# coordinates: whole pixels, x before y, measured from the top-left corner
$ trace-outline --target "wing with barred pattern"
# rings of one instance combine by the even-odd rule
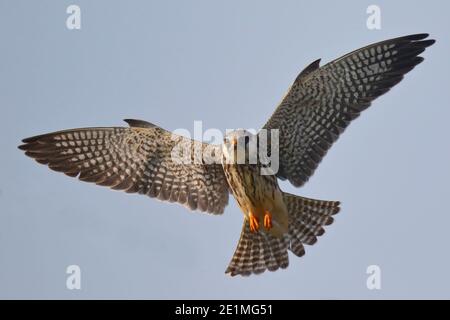
[[[429,34],[415,34],[379,42],[354,51],[321,67],[318,59],[309,65],[297,78],[280,104],[264,127],[266,129],[279,129],[279,169],[277,176],[282,179],[287,179],[295,186],[302,186],[312,175],[320,162],[331,146],[352,120],[359,116],[361,112],[370,106],[372,101],[389,90],[403,79],[404,75],[425,59],[419,56],[427,47],[433,44],[436,40],[424,40]]]
[[[191,209],[217,214],[223,213],[224,209],[228,202],[229,192],[221,163],[206,164],[201,156],[197,162],[193,162],[196,152],[212,148],[208,153],[214,157],[214,152],[221,152],[220,148],[173,134],[153,124],[140,120],[125,120],[131,127],[104,127],[75,129],[56,132],[28,138],[23,140],[24,144],[19,147],[30,157],[56,171],[62,172],[72,177],[77,177],[81,180],[127,192],[144,194],[164,201],[177,202],[186,206]],[[189,161],[172,161],[172,151],[176,145],[191,148]]]

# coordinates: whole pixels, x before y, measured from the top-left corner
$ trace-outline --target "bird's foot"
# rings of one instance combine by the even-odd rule
[[[257,218],[254,214],[250,212],[248,217],[249,219],[250,227],[250,231],[253,232],[257,232],[259,229],[259,223]]]
[[[268,230],[270,230],[271,229],[273,225],[272,224],[272,217],[269,211],[266,211],[264,217],[264,227]]]

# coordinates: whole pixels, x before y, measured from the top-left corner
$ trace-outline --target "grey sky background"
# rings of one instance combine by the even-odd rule
[[[449,19],[450,6],[447,1],[167,1],[12,1],[0,0],[0,104],[2,119],[0,130],[0,298],[255,298],[450,298],[449,207],[450,156]],[[412,71],[401,84],[379,99],[350,126],[328,154],[308,184],[300,190],[282,182],[283,190],[309,197],[342,201],[342,209],[335,222],[302,259],[291,256],[289,269],[247,278],[226,276],[224,272],[239,238],[243,216],[233,199],[223,216],[211,216],[187,210],[180,206],[83,183],[54,172],[24,156],[17,146],[24,137],[69,128],[92,126],[122,126],[124,118],[145,119],[170,130],[185,128],[192,130],[194,120],[202,120],[205,128],[257,128],[264,124],[299,71],[318,57],[324,63],[365,45],[388,38],[426,31],[438,42],[424,53],[425,62]],[[66,9],[69,4],[79,4],[82,14],[82,29],[74,32],[65,28]],[[66,290],[66,266],[78,264],[82,271],[82,290]],[[381,266],[382,289],[371,291],[366,288],[366,267],[373,264]],[[382,30],[366,29],[366,9],[371,3],[381,6]]]

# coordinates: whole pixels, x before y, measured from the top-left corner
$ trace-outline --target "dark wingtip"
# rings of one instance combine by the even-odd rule
[[[131,127],[148,128],[152,128],[157,127],[157,126],[149,122],[143,120],[131,119],[124,119],[125,122]]]
[[[425,59],[424,57],[420,56],[419,56],[413,61],[417,64],[415,65],[422,63]]]
[[[418,33],[420,34],[415,34],[409,35],[404,37],[404,39],[409,40],[421,40],[426,38],[430,35],[427,33]]]
[[[425,39],[430,36],[429,35],[428,33],[422,33],[418,34],[415,34],[403,37],[402,39],[413,41],[416,43],[420,44],[420,47],[425,48],[430,46],[434,44],[437,41],[434,39]]]
[[[34,142],[39,139],[40,136],[32,136],[34,137],[30,137],[22,139],[21,142],[24,143],[20,145],[19,144],[18,149],[22,150],[26,150],[25,151],[29,149],[30,144]]]
[[[427,47],[428,47],[434,44],[437,41],[434,39],[429,39],[427,40],[421,41],[421,43],[424,48]]]
[[[38,139],[37,138],[40,136],[35,136],[31,137],[25,138],[21,140],[23,143],[29,143],[34,141]]]
[[[22,139],[22,142],[26,144],[29,143],[38,142],[36,141],[43,140],[48,139],[48,138],[53,136],[56,133],[44,133],[46,134],[42,134],[26,138]]]
[[[300,72],[295,81],[297,81],[302,78],[314,71],[318,69],[320,67],[320,63],[321,59],[319,58],[311,63]]]

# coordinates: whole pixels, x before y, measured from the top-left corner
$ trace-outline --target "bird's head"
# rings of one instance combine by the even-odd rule
[[[255,135],[248,131],[243,129],[238,129],[228,133],[227,134],[224,139],[223,148],[223,152],[225,159],[229,161],[228,163],[236,163],[240,164],[249,163],[249,155],[252,153],[256,153],[256,142],[257,140]]]

